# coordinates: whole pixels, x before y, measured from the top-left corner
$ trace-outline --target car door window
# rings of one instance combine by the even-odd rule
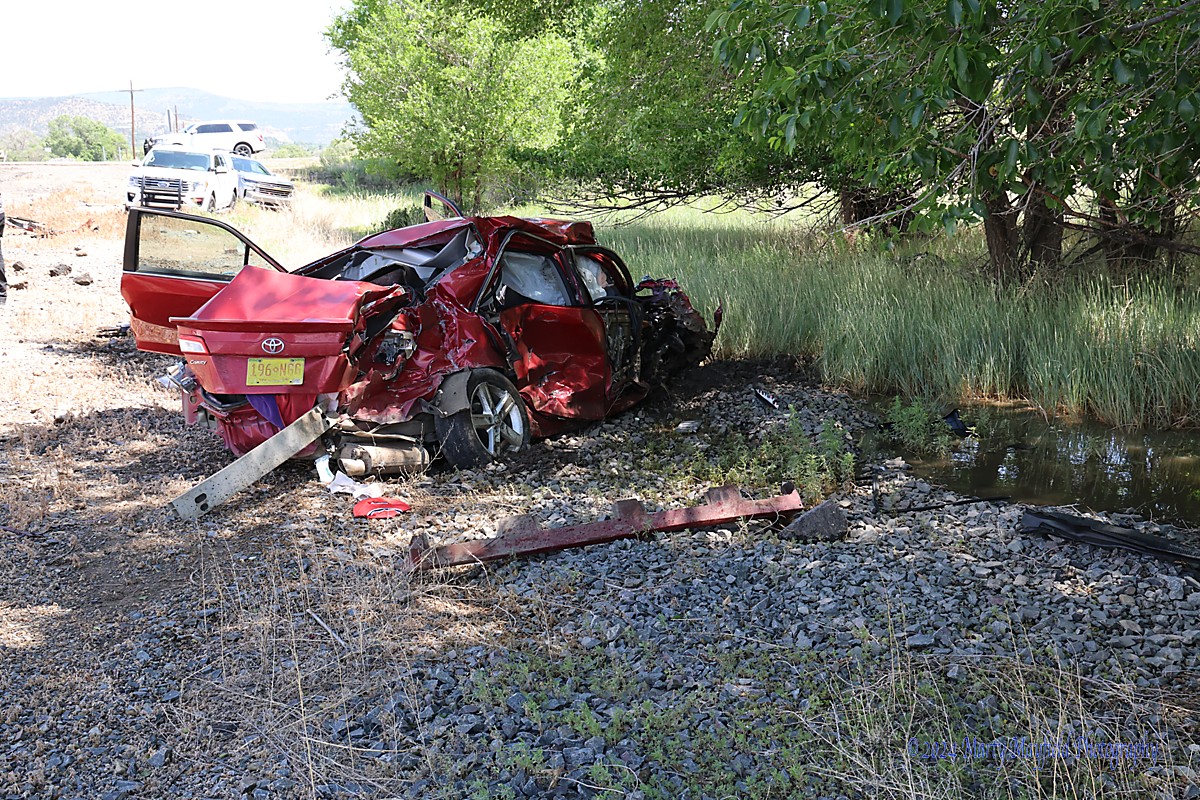
[[[622,286],[623,281],[618,270],[613,267],[592,256],[579,254],[576,258],[576,271],[584,291],[594,304],[607,297],[626,297]]]
[[[228,280],[247,265],[272,268],[266,264],[250,264],[252,250],[249,245],[227,230],[196,219],[143,213],[138,228],[137,272]]]
[[[502,255],[499,285],[495,293],[501,308],[509,308],[526,303],[559,306],[571,306],[572,302],[558,267],[553,258],[545,255],[508,250]]]

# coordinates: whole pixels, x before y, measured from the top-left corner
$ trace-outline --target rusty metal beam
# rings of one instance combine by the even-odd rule
[[[511,516],[499,523],[497,537],[431,547],[423,534],[413,537],[409,549],[409,563],[415,570],[465,565],[519,556],[524,556],[642,536],[650,532],[708,527],[738,520],[788,515],[803,509],[803,502],[796,490],[763,500],[747,500],[733,485],[709,489],[704,503],[693,507],[649,513],[640,501],[633,499],[616,501],[609,519],[558,528],[543,528],[531,515]]]

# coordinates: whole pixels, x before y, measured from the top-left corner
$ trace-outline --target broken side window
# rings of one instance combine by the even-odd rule
[[[620,275],[613,267],[590,255],[576,255],[576,262],[577,273],[581,284],[594,304],[606,297],[618,297],[625,296],[622,291]]]
[[[527,303],[561,306],[573,305],[557,266],[551,257],[532,253],[516,252],[510,250],[505,252],[501,260],[501,275],[496,294],[501,306],[507,308]]]

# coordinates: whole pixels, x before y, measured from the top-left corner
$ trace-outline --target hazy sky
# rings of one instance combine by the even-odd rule
[[[0,20],[0,97],[54,96],[127,89],[131,79],[135,88],[189,87],[249,101],[319,102],[338,92],[343,75],[322,34],[335,14],[349,5],[350,0],[205,0],[199,3],[161,0],[123,5],[85,0],[4,0]]]

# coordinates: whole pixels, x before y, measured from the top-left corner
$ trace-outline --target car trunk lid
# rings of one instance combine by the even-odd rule
[[[171,319],[177,325],[187,362],[202,387],[217,394],[314,394],[337,391],[353,379],[356,359],[363,345],[388,322],[407,296],[403,287],[385,287],[363,282],[326,280],[264,270],[243,270],[221,291],[190,317]]]

